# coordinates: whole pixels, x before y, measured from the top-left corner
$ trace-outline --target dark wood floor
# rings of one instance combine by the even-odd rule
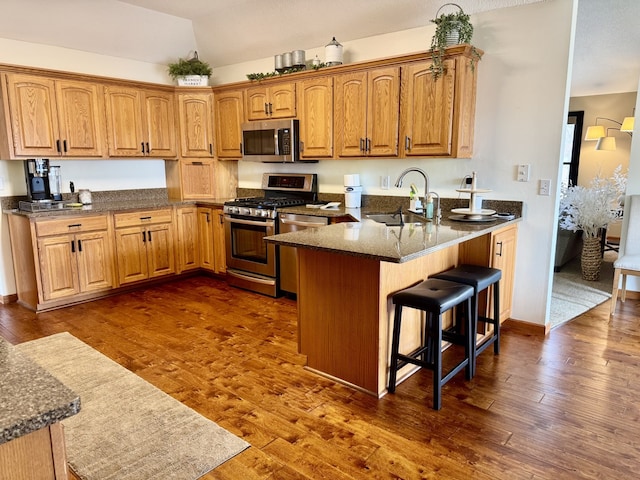
[[[640,478],[640,302],[629,299],[612,320],[608,319],[609,301],[542,338],[508,326],[504,330],[501,356],[494,357],[490,348],[479,357],[477,377],[466,382],[462,373],[444,387],[442,411],[431,410],[431,372],[419,372],[397,388],[397,393],[379,400],[303,370],[303,357],[297,354],[295,301],[275,299],[227,287],[225,283],[208,277],[196,277],[38,315],[14,304],[0,307],[0,334],[14,344],[66,330],[212,420],[251,443],[251,447],[204,477],[210,479],[410,479],[433,478],[460,479],[625,479]]]

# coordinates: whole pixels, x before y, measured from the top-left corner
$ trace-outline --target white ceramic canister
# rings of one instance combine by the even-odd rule
[[[340,65],[343,63],[343,47],[334,36],[331,42],[325,46],[325,64],[329,66]]]

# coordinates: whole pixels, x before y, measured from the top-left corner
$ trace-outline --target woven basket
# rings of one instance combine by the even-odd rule
[[[582,279],[590,281],[596,281],[599,279],[602,259],[602,249],[600,239],[599,237],[583,237],[583,245],[581,257],[581,263]]]
[[[191,75],[187,75],[189,76],[178,77],[178,86],[208,86],[208,76]]]

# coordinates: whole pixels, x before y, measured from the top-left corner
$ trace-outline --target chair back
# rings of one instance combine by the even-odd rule
[[[623,224],[621,234],[619,256],[628,255],[635,255],[640,254],[640,195],[632,195],[627,197],[625,203]]]

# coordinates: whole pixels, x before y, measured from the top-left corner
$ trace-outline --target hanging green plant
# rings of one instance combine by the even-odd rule
[[[430,50],[433,62],[429,69],[435,79],[439,78],[444,72],[444,60],[445,50],[447,46],[466,43],[470,44],[473,36],[474,28],[470,21],[470,16],[464,12],[460,6],[454,3],[446,3],[439,8],[436,14],[436,18],[430,21],[436,25],[436,31],[432,38]],[[438,15],[442,9],[447,6],[457,7],[458,11],[453,13]],[[472,47],[472,54],[475,59],[479,60],[480,56],[476,49]],[[473,59],[470,67],[474,67]]]

